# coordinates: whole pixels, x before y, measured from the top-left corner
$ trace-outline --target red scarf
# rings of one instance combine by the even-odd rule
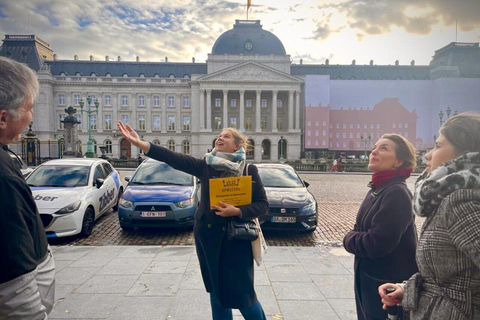
[[[372,183],[376,190],[377,189],[387,182],[393,178],[398,176],[403,177],[406,179],[411,176],[412,171],[411,167],[407,169],[393,170],[389,170],[377,172],[373,173],[372,178]]]

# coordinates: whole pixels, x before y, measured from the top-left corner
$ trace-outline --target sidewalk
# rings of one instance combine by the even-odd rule
[[[207,320],[211,319],[209,297],[204,288],[194,246],[53,246],[53,251],[57,269],[55,306],[48,319],[124,319]],[[269,247],[264,264],[255,270],[255,286],[259,300],[262,304],[268,319],[299,320],[352,320],[356,319],[353,285],[353,258],[342,247]],[[234,310],[234,319],[243,319],[238,310]]]

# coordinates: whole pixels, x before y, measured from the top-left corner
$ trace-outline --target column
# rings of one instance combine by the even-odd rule
[[[297,90],[296,92],[295,90],[296,102],[295,106],[296,110],[295,123],[295,127],[296,131],[300,132],[300,91]]]
[[[203,89],[201,90],[200,91],[200,131],[203,131],[205,128],[205,93]]]
[[[245,90],[241,90],[239,91],[240,95],[240,101],[239,118],[240,116],[239,129],[242,133],[243,132],[245,131],[244,114],[244,98]]]
[[[98,98],[99,102],[99,106],[97,116],[97,133],[102,133],[103,131],[103,111],[104,105],[101,103],[104,102],[103,95],[103,94]],[[98,145],[100,145],[100,143],[101,142],[97,141]]]
[[[213,131],[212,130],[212,124],[211,126],[212,117],[212,109],[211,90],[209,89],[205,91],[207,91],[207,109],[206,113],[207,119],[206,120],[207,125],[206,127],[209,132]]]
[[[176,127],[176,133],[181,133],[182,131],[183,126],[183,122],[181,110],[181,105],[180,101],[181,99],[181,95],[179,94],[175,94],[175,100],[176,116],[177,120],[176,121],[177,126]]]
[[[271,126],[272,128],[272,132],[278,132],[277,125],[277,95],[278,91],[274,91],[276,90],[272,91],[272,122]]]
[[[160,102],[160,106],[162,111],[161,120],[161,131],[162,133],[166,133],[167,131],[167,118],[166,107],[166,103],[165,98],[166,100],[166,95],[162,93],[163,94],[159,94]]]
[[[228,90],[223,90],[223,128],[227,128],[228,126]]]
[[[152,113],[152,96],[153,95],[150,94],[146,95],[146,108],[147,112],[146,117],[146,133],[152,133],[152,120],[153,122]]]
[[[294,116],[293,101],[293,97],[294,91],[289,91],[288,108],[288,131],[291,132],[295,129],[293,127],[294,123]]]
[[[255,119],[255,131],[257,132],[261,132],[261,92],[262,91],[258,90],[256,92]]]

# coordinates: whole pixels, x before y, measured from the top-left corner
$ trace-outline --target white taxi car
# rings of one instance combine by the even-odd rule
[[[30,174],[26,180],[31,189],[47,234],[48,238],[64,237],[79,234],[83,236],[89,236],[92,232],[95,220],[112,208],[118,210],[118,201],[124,191],[118,173],[107,160],[99,159],[71,158],[73,159],[60,159],[48,161],[40,165]]]

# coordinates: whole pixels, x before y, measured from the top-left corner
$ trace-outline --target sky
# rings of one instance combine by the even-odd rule
[[[293,63],[298,63],[302,58],[304,64],[323,64],[327,58],[331,64],[351,64],[355,58],[357,64],[368,64],[372,59],[376,65],[393,65],[397,59],[401,65],[407,65],[414,59],[416,65],[428,65],[435,51],[455,41],[462,42],[480,42],[480,0],[273,0],[253,0],[247,17],[251,20],[260,20],[263,28],[275,34],[282,42]],[[107,54],[111,60],[121,56],[123,61],[134,61],[138,55],[141,61],[164,62],[166,56],[170,62],[191,62],[193,57],[199,62],[205,62],[217,38],[224,32],[232,28],[236,19],[246,19],[247,0],[134,0],[0,0],[0,38],[4,39],[5,34],[34,34],[49,44],[61,60],[72,60],[75,54],[82,60],[88,60],[91,54],[97,60],[104,60]]]

